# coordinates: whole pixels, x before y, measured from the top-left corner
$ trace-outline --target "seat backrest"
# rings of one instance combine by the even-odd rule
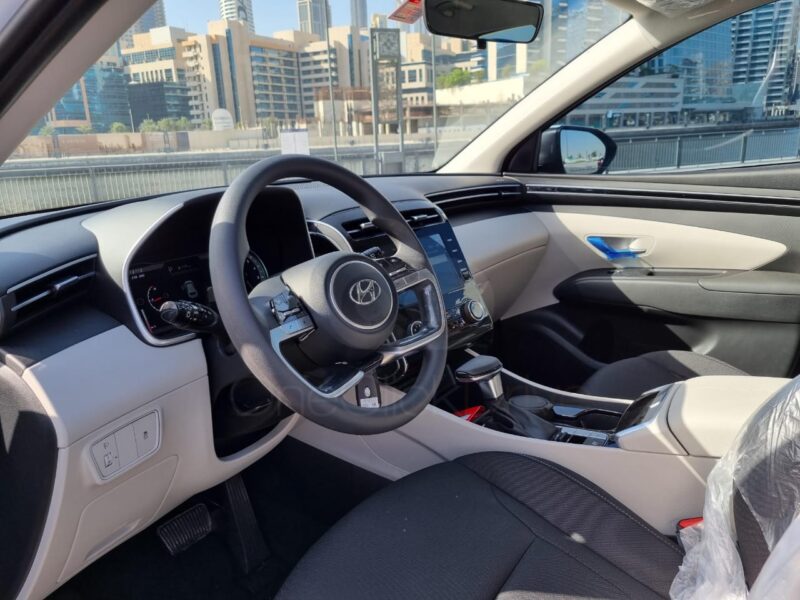
[[[687,551],[680,571],[671,588],[671,598],[686,599],[720,597],[743,598],[755,583],[779,541],[800,514],[800,377],[788,384],[760,408],[743,428],[727,453],[720,460],[708,477],[702,526],[685,529],[680,535]]]
[[[738,455],[733,475],[733,500],[732,505],[736,538],[747,584],[751,588],[770,553],[798,514],[800,507],[800,384],[795,380],[759,409],[740,435]]]

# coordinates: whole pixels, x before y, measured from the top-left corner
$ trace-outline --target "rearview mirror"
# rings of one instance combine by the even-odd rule
[[[599,130],[587,127],[571,126],[557,126],[544,131],[541,135],[538,172],[578,175],[600,174],[607,170],[616,154],[617,148],[616,143],[608,136]]]
[[[538,33],[543,15],[543,9],[541,5],[524,0],[425,0],[425,18],[428,29],[434,34],[451,37],[489,42],[529,43],[533,41]]]

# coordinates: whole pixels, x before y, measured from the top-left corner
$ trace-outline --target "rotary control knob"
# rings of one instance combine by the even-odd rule
[[[467,324],[474,324],[480,322],[486,317],[487,313],[485,306],[480,301],[474,300],[468,300],[461,305],[461,314]]]

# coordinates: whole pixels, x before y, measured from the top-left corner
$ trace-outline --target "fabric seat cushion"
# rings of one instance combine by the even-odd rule
[[[668,598],[669,587],[683,558],[678,547],[589,481],[557,465],[540,459],[507,453],[480,453],[426,469],[402,479],[374,495],[334,526],[304,557],[288,579],[278,597],[283,600],[323,598],[372,599],[482,599],[524,600],[542,598]]]
[[[598,370],[581,387],[581,393],[597,396],[631,399],[635,399],[645,392],[656,387],[700,376],[720,375],[729,376],[742,376],[746,373],[724,362],[709,356],[687,351],[657,351],[612,363]]]

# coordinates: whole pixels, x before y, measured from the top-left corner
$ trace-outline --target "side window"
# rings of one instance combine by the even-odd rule
[[[555,130],[561,129],[563,173],[587,172],[587,158],[599,145],[583,127],[601,131],[616,144],[615,156],[598,170],[596,160],[590,173],[634,174],[773,163],[798,159],[800,144],[800,105],[798,57],[798,24],[800,20],[800,4],[795,0],[780,0],[737,16],[700,33],[665,51],[611,84],[569,113],[556,125]],[[543,145],[555,135],[553,129],[543,135]],[[540,170],[553,171],[544,163]],[[564,148],[571,139],[573,148]]]

